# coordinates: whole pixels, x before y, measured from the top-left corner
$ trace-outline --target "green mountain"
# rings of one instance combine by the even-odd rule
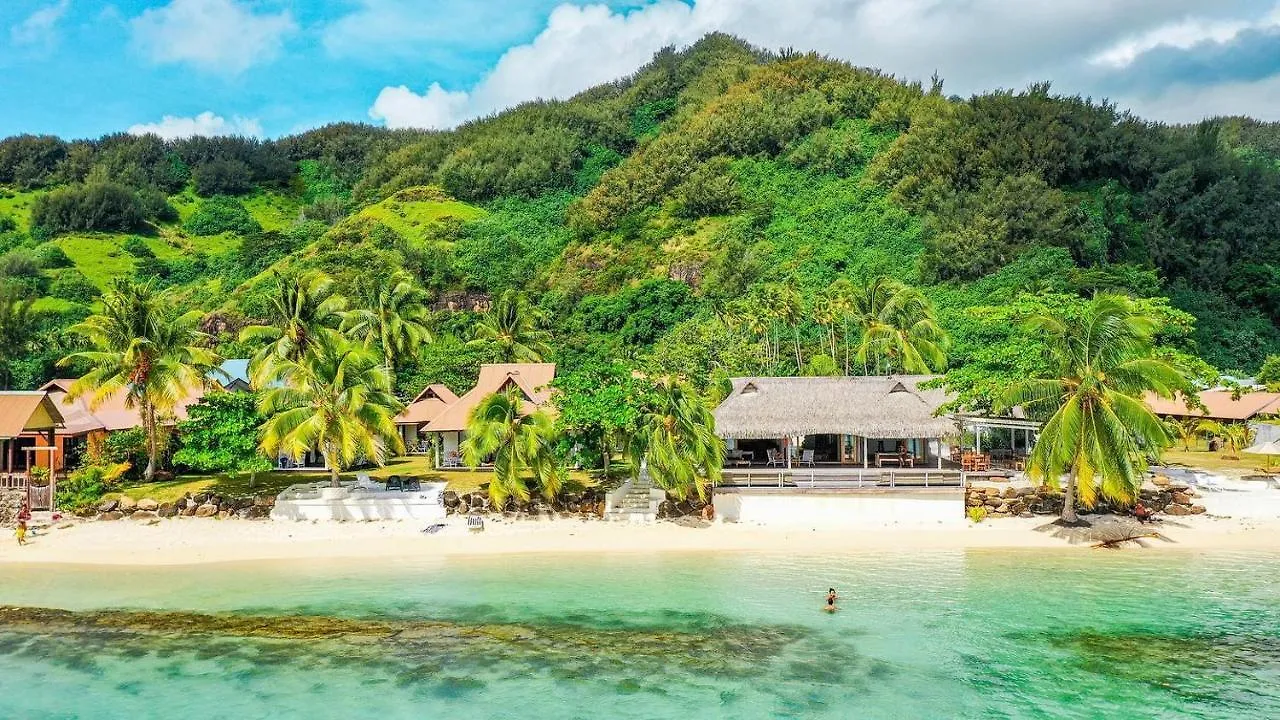
[[[67,342],[60,330],[87,313],[112,276],[132,273],[176,288],[183,302],[206,310],[227,354],[239,354],[233,331],[261,314],[272,273],[323,268],[350,297],[364,296],[396,269],[405,268],[439,299],[441,339],[418,366],[400,374],[404,394],[431,379],[463,384],[485,353],[463,345],[478,302],[512,287],[527,292],[551,319],[558,362],[620,357],[705,381],[723,373],[827,373],[844,364],[846,330],[828,303],[832,283],[888,276],[925,289],[952,338],[949,382],[975,403],[1035,367],[1036,342],[1018,326],[1020,317],[1046,307],[1069,308],[1099,289],[1118,289],[1140,297],[1167,320],[1161,340],[1168,353],[1203,359],[1200,371],[1253,372],[1280,349],[1280,129],[1238,117],[1179,127],[1147,122],[1104,102],[1052,95],[1048,84],[963,98],[946,96],[938,80],[928,87],[816,55],[765,53],[731,37],[713,34],[686,50],[666,49],[633,75],[566,100],[528,103],[446,132],[396,131],[341,123],[268,143],[234,137],[174,141],[117,134],[88,142],[25,135],[0,141],[0,276],[8,294],[35,297],[38,331],[29,343],[0,347],[9,384],[28,388],[51,376]]]

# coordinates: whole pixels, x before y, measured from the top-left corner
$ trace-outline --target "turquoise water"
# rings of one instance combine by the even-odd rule
[[[958,551],[816,558],[740,555],[473,558],[426,562],[267,564],[144,569],[0,567],[0,717],[27,718],[776,718],[1073,718],[1280,718],[1280,556],[1272,554],[1105,551],[1055,553]],[[828,584],[844,595],[839,614],[819,611]]]

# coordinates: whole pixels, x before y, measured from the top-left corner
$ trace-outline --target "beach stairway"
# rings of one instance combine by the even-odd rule
[[[636,522],[650,522],[656,519],[658,501],[651,499],[653,485],[646,472],[642,472],[640,478],[628,482],[621,497],[608,510],[608,516],[613,520]]]

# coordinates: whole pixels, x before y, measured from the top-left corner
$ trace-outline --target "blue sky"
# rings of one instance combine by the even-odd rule
[[[802,0],[623,0],[581,3],[558,0],[8,0],[0,5],[0,136],[37,131],[77,138],[130,129],[173,135],[237,132],[273,137],[344,119],[398,126],[445,127],[534,97],[562,97],[632,71],[663,45],[687,45],[709,31],[727,31],[769,48],[813,49],[917,80],[938,72],[956,94],[1051,79],[1058,90],[1108,98],[1151,118],[1177,122],[1236,112],[1280,121],[1280,8],[1275,0]]]

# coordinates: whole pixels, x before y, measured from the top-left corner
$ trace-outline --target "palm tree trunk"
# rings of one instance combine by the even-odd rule
[[[154,407],[150,401],[144,397],[142,410],[144,429],[147,440],[147,448],[148,462],[144,474],[144,481],[148,483],[153,481],[156,470],[158,455],[158,445],[156,437],[156,419]]]
[[[1061,520],[1066,523],[1076,523],[1080,521],[1075,509],[1075,505],[1077,478],[1076,471],[1073,469],[1068,478],[1066,485],[1064,497],[1064,503],[1061,515]]]
[[[803,367],[801,355],[800,340],[798,328],[798,325],[792,325],[793,332],[795,353],[796,359],[797,374],[800,374]]]
[[[326,443],[323,453],[325,462],[329,469],[331,482],[331,487],[336,488],[340,486],[339,481],[339,472],[337,460],[333,451],[333,447],[331,443]]]

